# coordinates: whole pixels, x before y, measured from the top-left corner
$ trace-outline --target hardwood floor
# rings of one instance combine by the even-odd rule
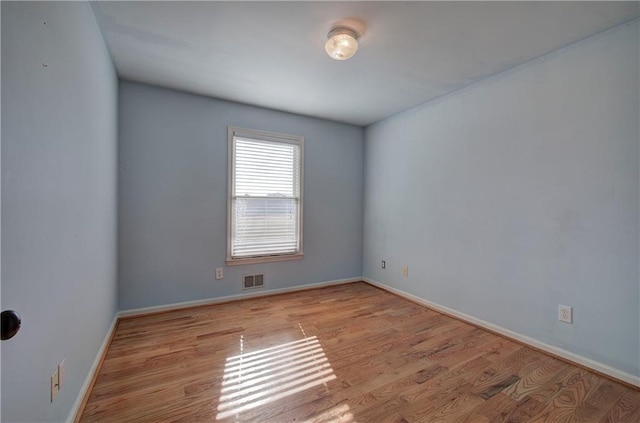
[[[312,422],[316,423],[435,422],[640,422],[640,392],[483,330],[448,317],[362,282],[126,319],[120,321],[80,421],[85,422],[205,422]]]

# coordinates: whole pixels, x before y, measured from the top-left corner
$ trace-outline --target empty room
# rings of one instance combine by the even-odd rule
[[[2,316],[0,420],[4,422],[284,422],[333,423],[640,422],[640,1],[494,2],[139,1],[1,1],[1,304]]]

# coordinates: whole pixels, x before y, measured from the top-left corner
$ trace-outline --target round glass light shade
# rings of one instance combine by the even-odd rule
[[[338,28],[333,30],[328,34],[328,38],[325,47],[327,54],[332,58],[336,60],[346,60],[352,57],[356,52],[358,47],[357,34],[352,30],[345,28]]]

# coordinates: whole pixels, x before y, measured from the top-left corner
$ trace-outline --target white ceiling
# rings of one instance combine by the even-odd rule
[[[408,109],[635,18],[639,12],[638,2],[237,2],[100,2],[92,6],[113,58],[118,74],[122,78],[264,107],[361,125],[367,125]],[[323,50],[327,32],[343,19],[362,27],[360,47],[354,59],[340,62],[330,59]]]

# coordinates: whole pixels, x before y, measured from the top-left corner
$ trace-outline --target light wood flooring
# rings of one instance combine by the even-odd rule
[[[361,282],[126,319],[120,321],[81,418],[82,422],[304,422],[324,423],[435,422],[640,422],[640,392],[504,338],[446,316]]]

